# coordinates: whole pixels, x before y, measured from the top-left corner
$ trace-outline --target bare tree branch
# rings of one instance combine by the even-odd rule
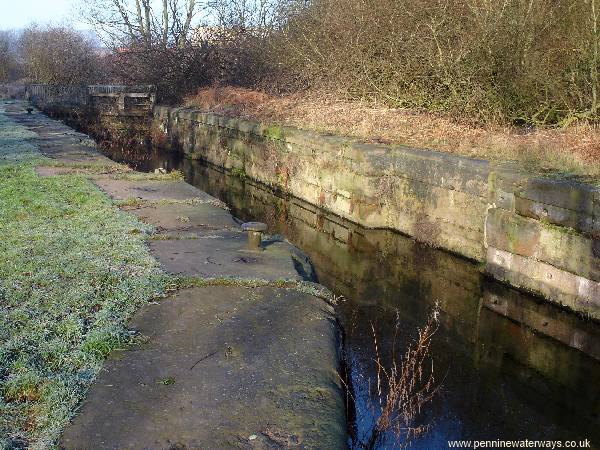
[[[186,14],[186,18],[183,27],[180,37],[179,42],[179,46],[181,47],[185,46],[188,33],[190,28],[191,22],[195,12],[196,4],[196,0],[188,0],[188,6]]]
[[[129,17],[127,11],[124,7],[121,1],[122,0],[113,0],[113,2],[115,6],[120,14],[129,32],[129,34],[132,40],[134,40],[135,36],[133,28],[129,19]]]
[[[162,44],[166,47],[168,41],[169,23],[169,15],[168,0],[163,0],[163,25]]]

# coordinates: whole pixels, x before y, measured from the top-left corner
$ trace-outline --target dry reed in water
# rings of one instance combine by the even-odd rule
[[[439,310],[437,306],[430,315],[427,322],[423,328],[419,329],[416,340],[409,344],[400,361],[396,360],[395,353],[396,340],[400,325],[399,315],[397,311],[395,331],[391,351],[391,362],[388,368],[384,366],[375,329],[371,324],[374,346],[374,362],[376,369],[376,382],[371,395],[378,402],[379,416],[369,431],[357,441],[357,447],[369,450],[386,446],[386,441],[393,436],[398,446],[407,447],[416,438],[428,431],[429,424],[415,424],[418,416],[426,405],[431,402],[441,386],[435,381],[433,362],[430,352],[430,345],[438,327]]]

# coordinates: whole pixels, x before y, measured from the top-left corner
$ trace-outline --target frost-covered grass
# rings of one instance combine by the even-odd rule
[[[26,162],[31,164],[42,159],[42,158],[32,140],[36,137],[36,134],[28,130],[24,127],[17,125],[3,114],[4,111],[0,103],[0,164],[4,165],[12,163],[21,163]]]
[[[148,228],[132,216],[122,212],[88,180],[78,174],[41,178],[35,174],[34,164],[44,163],[31,139],[34,135],[2,115],[0,106],[0,448],[52,448],[108,353],[113,349],[125,346],[131,337],[125,324],[139,306],[162,293],[169,280],[149,254],[144,242]]]

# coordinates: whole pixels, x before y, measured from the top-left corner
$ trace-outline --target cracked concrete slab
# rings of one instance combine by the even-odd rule
[[[337,374],[337,332],[332,308],[320,299],[294,290],[216,286],[186,290],[163,302],[146,306],[136,316],[131,324],[147,341],[130,351],[112,355],[87,397],[79,414],[63,436],[62,447],[69,450],[102,449],[253,449],[287,448],[336,449],[345,448],[345,422],[340,383]]]
[[[16,105],[12,105],[6,110],[6,114],[18,123],[37,133],[36,144],[43,155],[62,164],[83,165],[111,165],[115,163],[99,152],[94,143],[89,137],[81,133],[76,132],[66,125],[48,118],[37,112],[30,115]]]

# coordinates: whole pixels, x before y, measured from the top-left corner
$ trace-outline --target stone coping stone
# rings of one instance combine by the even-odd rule
[[[594,197],[600,192],[600,188],[590,184],[578,182],[577,180],[548,178],[535,178],[527,181],[516,194],[519,197],[543,204],[550,205],[586,214],[593,216],[593,211]]]
[[[297,291],[263,287],[254,289],[232,286],[212,286],[181,291],[176,296],[141,309],[130,324],[146,342],[129,351],[113,353],[89,392],[80,412],[63,435],[61,447],[69,450],[138,449],[269,449],[273,448],[346,449],[345,410],[337,369],[338,332],[332,308],[320,299]]]
[[[66,125],[39,114],[28,115],[20,105],[11,105],[7,114],[18,123],[37,133],[38,137],[33,140],[43,155],[51,159],[64,164],[85,165],[115,165],[114,161],[103,155],[97,150],[94,142],[86,135],[76,132]]]
[[[290,252],[289,243],[274,241],[263,243],[264,250],[257,252],[248,250],[247,237],[245,233],[234,231],[220,231],[213,233],[208,233],[195,239],[180,239],[154,240],[149,242],[152,253],[158,259],[165,271],[178,275],[195,276],[206,278],[237,278],[275,280],[283,279],[301,281],[305,278],[296,269],[297,263]]]
[[[133,198],[145,201],[158,201],[162,200],[169,201],[182,201],[195,199],[195,200],[207,202],[218,202],[217,199],[183,181],[154,181],[99,179],[94,181],[99,187],[110,195],[113,199],[124,200]]]

